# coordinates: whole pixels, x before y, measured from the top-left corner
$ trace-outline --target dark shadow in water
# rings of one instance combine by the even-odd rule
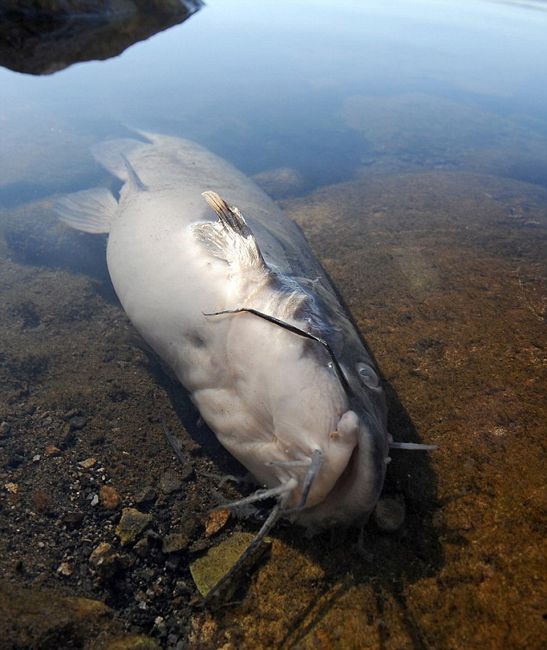
[[[32,3],[16,1],[3,2],[0,8],[0,65],[15,71],[37,75],[54,73],[78,62],[93,60],[103,60],[119,55],[130,46],[172,26],[183,22],[204,5],[200,0],[131,0],[123,2],[99,2],[95,0],[68,0],[56,2],[38,0]]]

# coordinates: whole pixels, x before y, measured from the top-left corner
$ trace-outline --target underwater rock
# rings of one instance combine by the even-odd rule
[[[99,501],[103,507],[109,510],[115,510],[121,502],[121,498],[115,488],[111,486],[105,485],[100,488],[99,495]]]
[[[209,593],[232,568],[251,543],[255,537],[252,533],[236,532],[216,546],[212,547],[207,553],[190,564],[190,571],[193,579],[201,595],[206,597]],[[242,571],[248,571],[250,565],[255,563],[271,544],[267,539],[243,567]],[[231,585],[227,585],[226,597],[238,587],[238,575],[234,575]]]
[[[135,503],[139,505],[149,505],[153,503],[156,499],[157,495],[156,491],[151,486],[147,486],[140,490],[139,492],[135,497]]]
[[[122,545],[126,546],[136,541],[140,534],[149,526],[152,521],[152,515],[143,513],[134,508],[124,508],[122,512],[122,516],[116,530],[116,534],[119,538]]]
[[[406,512],[404,501],[395,497],[381,497],[378,502],[374,513],[374,517],[376,524],[381,531],[390,533],[395,532],[401,528],[405,520]]]
[[[65,597],[50,590],[42,591],[35,588],[29,589],[18,587],[11,583],[0,581],[0,620],[7,622],[2,627],[2,648],[47,648],[56,647],[91,648],[86,642],[87,639],[96,639],[99,628],[103,628],[111,612],[110,608],[100,601],[85,598]]]
[[[160,479],[160,487],[162,492],[167,495],[179,491],[182,487],[182,482],[178,475],[173,472],[169,471],[163,474]]]
[[[167,554],[179,552],[186,550],[189,545],[199,526],[199,523],[195,517],[191,516],[186,516],[176,530],[163,538],[162,547],[162,551]]]
[[[216,534],[225,527],[230,517],[230,510],[226,509],[221,509],[212,511],[208,515],[205,524],[205,536],[210,537]]]

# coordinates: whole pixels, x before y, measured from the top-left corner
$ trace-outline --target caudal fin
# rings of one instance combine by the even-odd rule
[[[96,188],[67,195],[57,200],[53,207],[59,216],[60,220],[69,226],[78,230],[90,233],[108,233],[118,207],[118,203],[110,191],[105,188]]]

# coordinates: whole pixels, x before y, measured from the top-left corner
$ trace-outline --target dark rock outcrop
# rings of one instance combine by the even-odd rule
[[[202,0],[6,0],[0,3],[0,65],[18,72],[34,74],[50,74],[63,69],[74,63],[91,60],[103,60],[118,55],[131,45],[183,21],[203,6]]]

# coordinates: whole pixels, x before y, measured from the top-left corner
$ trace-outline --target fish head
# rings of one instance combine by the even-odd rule
[[[352,440],[351,453],[345,455],[344,462],[338,464],[338,476],[328,491],[318,503],[310,503],[296,515],[296,521],[313,530],[339,524],[348,524],[354,522],[365,522],[376,505],[383,486],[388,461],[389,443],[386,421],[386,406],[385,397],[376,369],[368,356],[363,349],[361,354],[356,356],[359,360],[344,366],[344,374],[348,382],[349,389],[347,409],[339,421],[336,434],[347,441]]]
[[[244,435],[243,427],[238,428],[238,437],[233,446],[225,444],[259,482],[269,487],[288,486],[284,496],[286,516],[310,528],[321,528],[336,524],[364,520],[375,506],[384,481],[388,443],[386,430],[385,401],[377,372],[362,345],[355,363],[337,364],[319,341],[306,339],[247,316],[239,321],[232,352],[245,340],[245,348],[237,351],[237,357],[244,360],[238,384],[246,396],[244,413],[252,413],[252,424]],[[251,340],[252,347],[261,352],[250,359],[248,352]],[[232,356],[232,367],[238,366]]]

